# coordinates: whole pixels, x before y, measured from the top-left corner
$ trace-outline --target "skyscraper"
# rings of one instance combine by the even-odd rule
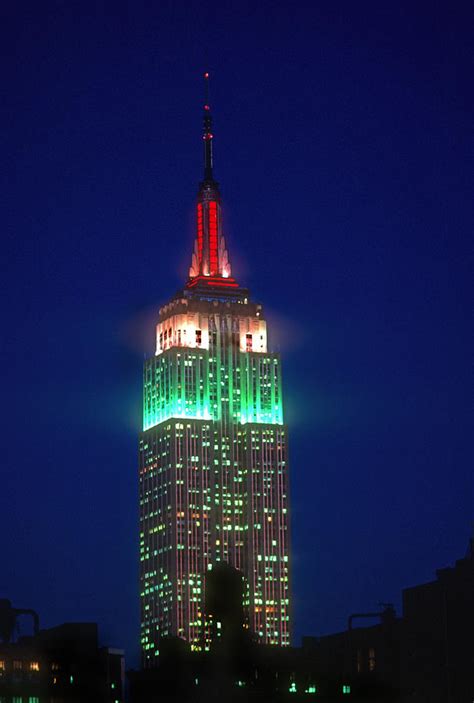
[[[187,640],[195,651],[207,648],[212,629],[217,626],[204,611],[205,574],[219,561],[225,561],[242,572],[245,580],[244,605],[249,628],[259,642],[287,646],[290,639],[287,432],[283,420],[280,356],[267,350],[267,327],[262,306],[251,301],[248,291],[234,279],[223,233],[221,197],[213,171],[213,139],[210,106],[204,105],[204,177],[199,187],[196,210],[197,232],[188,279],[184,287],[160,310],[156,331],[156,353],[144,363],[143,420],[139,451],[141,638],[144,666],[154,666],[161,636],[177,636]]]

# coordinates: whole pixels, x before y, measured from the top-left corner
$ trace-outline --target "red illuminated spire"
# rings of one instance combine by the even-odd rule
[[[197,204],[197,234],[187,287],[192,287],[201,282],[211,286],[226,287],[239,287],[235,280],[231,276],[231,268],[222,231],[222,218],[220,196],[218,185],[213,176],[213,154],[212,145],[213,139],[211,110],[209,96],[209,73],[204,73],[205,89],[204,118],[203,124],[204,128],[203,136],[204,148],[204,179],[200,185]]]

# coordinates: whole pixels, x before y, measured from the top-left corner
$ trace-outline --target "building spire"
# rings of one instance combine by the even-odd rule
[[[209,93],[209,73],[205,71],[204,76],[205,95],[203,125],[204,161],[204,179],[200,184],[197,200],[197,231],[187,287],[192,288],[199,284],[216,288],[239,288],[238,284],[231,275],[231,267],[222,228],[222,219],[221,202],[218,184],[214,179],[213,170],[213,157],[212,144],[213,140],[212,121]]]
[[[213,138],[212,129],[212,119],[210,103],[210,77],[208,72],[204,72],[205,90],[204,115],[203,121],[204,133],[203,131],[204,151],[204,181],[213,182],[213,157],[212,142]]]

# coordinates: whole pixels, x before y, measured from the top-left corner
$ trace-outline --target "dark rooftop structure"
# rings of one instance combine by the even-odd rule
[[[0,600],[0,635],[3,641],[0,645],[0,703],[113,703],[124,703],[124,651],[99,646],[97,623],[66,623],[52,628],[39,630],[39,617],[34,611],[12,608],[10,601]],[[34,632],[32,636],[22,636],[13,641],[16,618],[24,613],[34,617]]]
[[[217,633],[209,653],[191,653],[184,640],[165,639],[160,646],[164,656],[157,670],[129,672],[131,703],[166,701],[192,702],[231,701],[290,702],[303,701],[321,703],[336,701],[387,703],[473,703],[474,694],[474,540],[470,540],[467,555],[452,567],[438,570],[436,580],[403,590],[403,616],[398,618],[391,604],[383,604],[372,612],[351,614],[346,631],[321,637],[305,637],[300,648],[268,647],[256,644],[250,639],[232,637],[232,642]],[[240,610],[231,608],[225,618],[222,609],[226,594],[230,604],[239,602],[239,597],[232,597],[232,575],[223,571],[218,577],[230,582],[227,588],[211,589],[211,605],[222,618],[233,625],[239,621]]]

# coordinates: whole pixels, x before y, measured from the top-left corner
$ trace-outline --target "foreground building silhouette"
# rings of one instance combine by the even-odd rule
[[[180,637],[189,643],[193,651],[206,651],[221,622],[205,609],[205,575],[220,562],[227,562],[244,576],[243,601],[246,628],[263,644],[288,646],[290,641],[288,480],[286,428],[283,423],[281,368],[279,355],[268,351],[267,328],[262,306],[251,301],[249,292],[234,279],[224,237],[221,197],[213,171],[211,107],[204,105],[204,177],[199,187],[196,210],[196,239],[187,283],[160,311],[156,332],[156,353],[144,364],[143,425],[139,447],[141,638],[144,667],[152,667],[157,662],[161,637]]]
[[[380,703],[473,703],[474,692],[474,539],[471,539],[466,556],[456,561],[455,566],[438,570],[436,580],[403,590],[403,617],[397,617],[391,604],[385,605],[381,611],[350,615],[346,631],[322,637],[305,637],[300,648],[255,645],[245,634],[237,575],[216,569],[210,588],[209,609],[222,619],[223,635],[213,640],[209,652],[191,653],[189,645],[183,640],[172,638],[163,640],[159,668],[130,673],[130,703],[154,702],[205,703],[228,701],[281,703],[293,701]],[[360,627],[362,619],[376,618],[380,621]]]
[[[0,703],[124,703],[124,654],[122,650],[99,646],[97,625],[93,623],[66,623],[49,629],[39,629],[39,617],[33,610],[13,608],[9,600],[0,598]],[[32,636],[23,636],[14,640],[13,635],[17,628],[17,618],[25,614],[32,615],[34,622],[34,632]]]

